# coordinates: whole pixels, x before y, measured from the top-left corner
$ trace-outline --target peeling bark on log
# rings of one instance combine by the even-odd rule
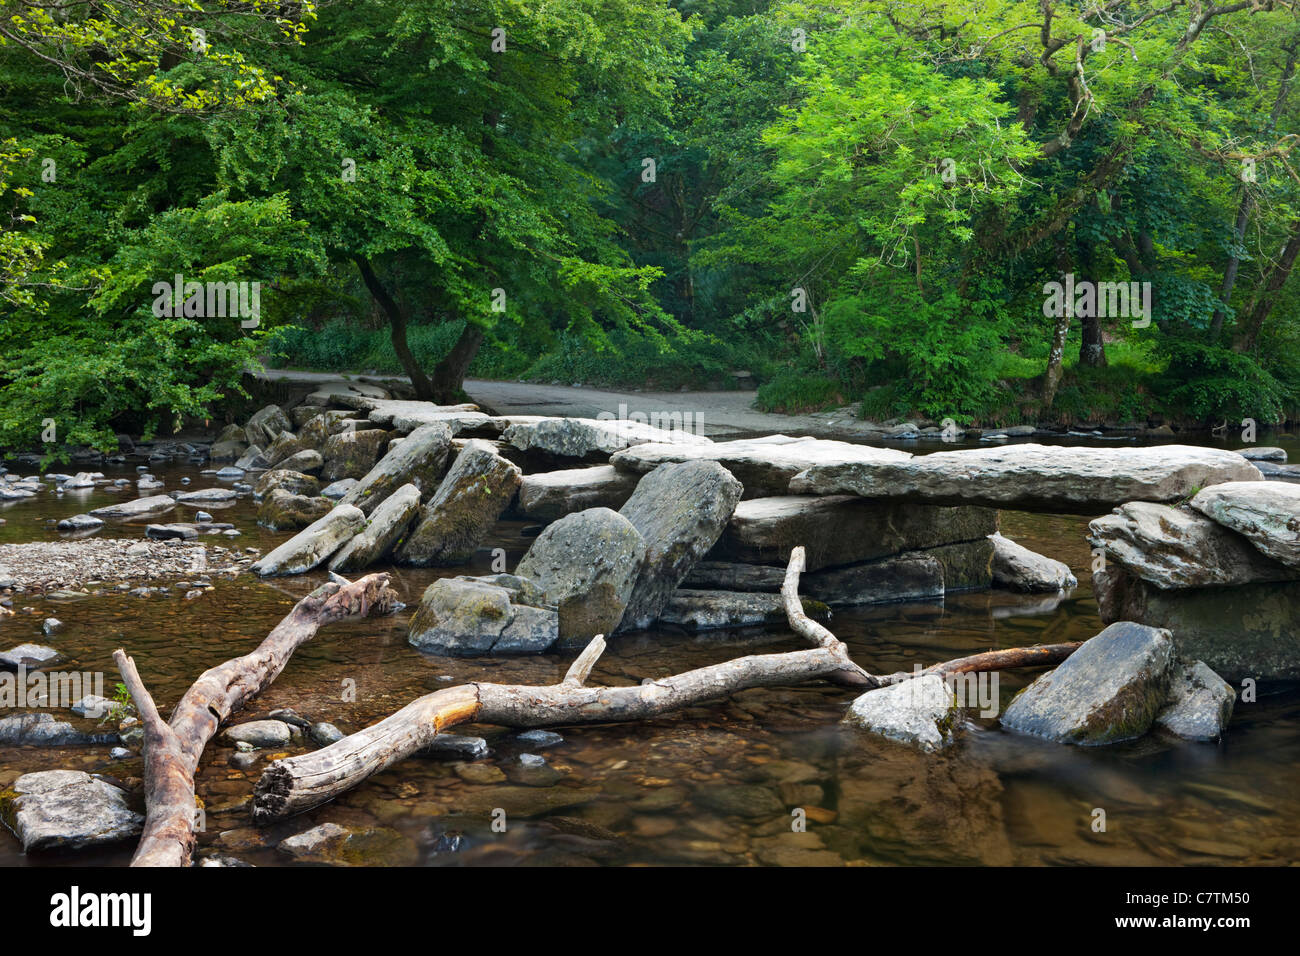
[[[584,682],[605,644],[603,636],[596,636],[557,685],[537,686],[476,683],[440,690],[419,699],[377,723],[318,751],[276,761],[266,769],[255,788],[252,813],[255,824],[266,824],[325,803],[400,760],[428,746],[437,734],[459,724],[473,722],[524,728],[647,719],[749,688],[796,684],[819,679],[868,690],[917,675],[872,676],[850,660],[846,647],[832,632],[806,617],[798,597],[798,580],[804,566],[804,548],[793,548],[782,593],[792,630],[816,646],[806,650],[743,657],[634,686],[588,688]],[[1043,666],[1065,660],[1078,644],[990,652],[941,664],[925,672],[955,673],[1015,666]]]
[[[133,661],[121,648],[113,656],[139,713],[145,730],[145,769],[146,823],[131,866],[189,866],[194,844],[195,801],[194,774],[204,748],[221,723],[274,681],[297,648],[311,639],[322,626],[352,617],[391,611],[397,604],[396,593],[388,587],[388,574],[373,574],[351,583],[328,582],[302,599],[253,652],[203,672],[181,699],[168,722],[164,722]]]

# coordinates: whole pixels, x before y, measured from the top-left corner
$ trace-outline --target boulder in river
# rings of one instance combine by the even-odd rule
[[[66,721],[59,721],[50,713],[36,712],[9,715],[0,718],[0,743],[9,746],[38,746],[55,747],[101,745],[118,743],[118,735],[112,732],[104,733],[85,733]]]
[[[714,590],[775,593],[780,591],[784,581],[784,569],[772,566],[723,561],[701,561],[695,565],[681,584],[682,588],[698,590]]]
[[[277,463],[277,467],[288,470],[306,474],[315,474],[321,472],[323,465],[322,455],[314,449],[304,449],[288,456]]]
[[[930,674],[867,691],[853,701],[844,719],[849,724],[928,753],[942,749],[953,742],[955,729],[960,715],[954,691],[941,676]]]
[[[740,482],[715,460],[703,460],[664,465],[644,476],[620,512],[640,534],[646,546],[645,557],[619,628],[623,630],[650,628],[688,572],[715,544],[728,523],[744,490]]]
[[[415,484],[423,495],[430,495],[439,485],[450,447],[451,433],[443,424],[428,424],[420,427],[390,449],[378,463],[341,499],[341,503],[355,506],[368,514],[395,489],[409,483]]]
[[[383,559],[402,539],[420,511],[420,490],[413,484],[407,484],[390,494],[370,515],[365,525],[330,561],[329,570],[340,572],[361,570]]]
[[[298,574],[311,570],[326,561],[363,527],[367,518],[361,510],[351,505],[340,503],[328,513],[254,563],[250,569],[263,576]]]
[[[1260,481],[1260,472],[1238,454],[1218,449],[1177,445],[1111,448],[1046,446],[1030,443],[929,454],[902,461],[817,465],[802,472],[789,483],[791,492],[803,494],[855,494],[866,498],[954,505],[961,504],[1032,511],[1095,514],[1131,501],[1171,502],[1184,498],[1194,490],[1222,482]]]
[[[294,495],[316,496],[320,494],[320,483],[317,478],[303,473],[281,469],[274,469],[264,473],[253,486],[254,499],[261,500],[277,488],[282,489]]]
[[[1068,744],[1095,745],[1114,743],[1135,738],[1147,732],[1167,701],[1176,663],[1175,644],[1169,631],[1127,621],[1114,623],[1089,640],[1052,671],[1041,676],[1019,693],[1007,708],[1001,722],[1004,728]]]
[[[467,563],[491,528],[512,501],[521,479],[521,469],[496,453],[495,448],[487,442],[469,441],[458,455],[450,470],[424,508],[418,524],[395,554],[399,562],[421,566],[447,566]]]
[[[77,850],[119,843],[139,835],[143,828],[143,816],[129,808],[125,792],[119,788],[81,771],[52,770],[25,774],[19,777],[0,801],[0,815],[16,835],[27,853],[50,850]]]
[[[1247,538],[1190,508],[1143,502],[1124,504],[1111,514],[1089,523],[1089,544],[1102,550],[1106,559],[1115,561],[1140,578],[1162,589],[1238,586],[1253,583],[1300,579],[1300,570],[1288,567],[1267,557],[1253,546]]]
[[[993,545],[993,581],[995,585],[1022,592],[1053,592],[1077,588],[1077,579],[1068,566],[1062,562],[1049,558],[1004,537],[998,532],[988,536]]]
[[[58,521],[57,530],[62,531],[87,531],[101,527],[104,523],[104,519],[90,515],[80,514]]]
[[[627,518],[607,508],[594,508],[562,518],[549,526],[538,536],[516,569],[516,575],[534,581],[545,595],[546,603],[557,606],[561,639],[589,639],[598,634],[611,635],[618,626],[632,593],[646,554],[646,546],[641,535]]]
[[[524,516],[543,521],[552,521],[577,512],[599,507],[614,509],[620,508],[632,494],[639,479],[638,474],[621,471],[609,464],[524,475],[520,486],[517,511]]]
[[[1261,481],[1236,481],[1205,487],[1192,498],[1190,506],[1212,520],[1241,534],[1261,553],[1292,568],[1300,569],[1300,486],[1288,483]]]
[[[1157,726],[1177,736],[1190,740],[1205,742],[1218,741],[1227,729],[1236,701],[1236,691],[1202,661],[1194,661],[1180,666],[1172,678],[1168,702],[1156,719]]]
[[[814,466],[841,466],[856,462],[865,467],[877,464],[906,461],[912,457],[910,453],[897,450],[807,437],[798,438],[782,435],[697,445],[651,443],[633,446],[611,456],[610,463],[621,470],[637,473],[649,472],[663,464],[699,460],[717,461],[742,483],[746,497],[780,496],[791,492],[790,483],[794,476]]]
[[[275,488],[261,501],[257,514],[257,524],[273,531],[297,530],[305,528],[329,513],[335,504],[326,498],[294,494],[283,488]]]
[[[277,405],[268,405],[250,417],[245,430],[249,445],[269,445],[283,432],[292,432],[293,423],[286,413]]]
[[[168,495],[157,495],[122,502],[92,510],[89,515],[106,520],[125,521],[153,518],[174,510],[177,501]]]
[[[258,444],[253,444],[235,461],[234,466],[242,471],[264,470],[270,467],[270,462],[262,448]]]
[[[504,587],[471,578],[454,578],[435,581],[425,590],[418,608],[410,623],[408,639],[413,646],[425,651],[453,656],[473,656],[495,654],[541,653],[551,648],[559,638],[558,615],[554,608],[541,608],[511,602],[519,595]]]
[[[274,719],[248,721],[228,727],[223,733],[224,738],[232,743],[244,742],[257,749],[286,746],[292,738],[289,724],[283,721]]]
[[[330,435],[325,441],[322,451],[323,465],[321,476],[324,481],[333,481],[349,478],[361,479],[375,466],[391,436],[386,429],[365,429],[356,431],[346,431]]]

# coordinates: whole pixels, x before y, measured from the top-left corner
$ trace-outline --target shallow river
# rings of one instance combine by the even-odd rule
[[[280,838],[326,821],[374,831],[352,862],[443,865],[600,864],[1095,864],[1099,865],[1286,864],[1300,857],[1300,691],[1267,685],[1257,704],[1239,703],[1227,738],[1220,746],[1177,743],[1154,737],[1110,748],[1070,748],[1004,733],[993,718],[968,717],[958,746],[927,757],[838,726],[852,692],[834,687],[755,689],[647,723],[560,728],[564,742],[542,751],[552,770],[525,771],[517,755],[531,750],[498,728],[459,728],[488,738],[492,753],[471,765],[427,756],[405,760],[325,807],[258,832],[250,824],[246,805],[267,756],[246,772],[230,767],[231,747],[214,740],[205,753],[196,784],[207,809],[200,843],[259,866],[285,863],[274,847]],[[109,696],[116,679],[110,653],[121,646],[131,654],[165,714],[201,670],[251,650],[322,574],[263,582],[247,574],[233,581],[213,575],[215,590],[189,602],[179,592],[144,598],[117,593],[70,602],[14,597],[15,616],[0,623],[5,648],[23,641],[51,644],[70,658],[60,669],[103,671]],[[330,626],[297,652],[278,680],[237,719],[259,716],[281,706],[352,732],[432,690],[467,680],[544,684],[562,677],[571,655],[500,659],[452,659],[426,656],[405,643],[406,625],[423,589],[437,576],[489,572],[490,548],[504,547],[512,567],[530,543],[522,522],[502,522],[472,567],[440,571],[394,569],[394,584],[409,607],[395,616]],[[1063,600],[996,592],[951,595],[943,602],[899,604],[836,612],[830,626],[869,672],[907,670],[990,648],[1086,639],[1102,628],[1091,592],[1084,517],[1003,513],[1002,533],[1073,567],[1081,586]],[[630,684],[746,654],[803,647],[782,627],[693,636],[656,630],[613,641],[591,677],[597,683]],[[0,506],[0,542],[55,538],[51,521],[119,499],[101,491],[55,496],[47,490],[36,500]],[[129,780],[141,774],[140,759],[114,761],[97,748],[0,750],[0,788],[28,770],[78,768]],[[244,532],[239,538],[204,537],[209,545],[268,548],[289,536],[258,529],[251,500],[212,514]],[[0,827],[0,865],[126,864],[131,847],[94,855],[24,857],[12,834]],[[173,491],[187,474],[194,488],[209,486],[195,468],[153,470]],[[1029,677],[1004,673],[997,691],[1003,707]],[[792,833],[791,807],[809,807],[806,833]],[[50,638],[41,634],[41,620],[53,614],[66,626]],[[505,833],[492,830],[493,810],[505,810]],[[1095,809],[1105,810],[1106,832],[1094,832]],[[141,526],[98,534],[143,535]],[[106,475],[135,477],[133,467],[106,471]],[[62,711],[58,715],[88,729],[94,725]],[[355,682],[355,701],[345,699],[344,681]]]

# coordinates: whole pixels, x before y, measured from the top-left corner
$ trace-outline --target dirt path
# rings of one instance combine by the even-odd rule
[[[497,413],[593,418],[603,412],[618,415],[662,416],[681,415],[684,421],[698,424],[698,432],[712,438],[779,433],[830,438],[859,439],[869,437],[858,421],[843,414],[787,415],[762,412],[751,407],[756,391],[680,391],[676,392],[626,391],[477,379],[468,379],[463,386],[472,399]],[[347,380],[369,382],[381,386],[386,382],[410,382],[403,376],[369,376],[268,369],[265,377],[274,381],[317,383]]]

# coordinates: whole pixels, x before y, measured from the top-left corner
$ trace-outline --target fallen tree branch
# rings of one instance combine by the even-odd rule
[[[146,823],[131,866],[188,866],[195,841],[194,828],[196,806],[194,776],[202,751],[224,720],[274,681],[297,648],[311,639],[322,626],[351,617],[388,612],[397,605],[396,593],[389,588],[387,574],[373,574],[351,583],[328,582],[300,600],[254,651],[205,671],[181,698],[168,722],[164,722],[133,661],[121,648],[113,655],[144,726]]]
[[[255,787],[252,812],[254,823],[266,824],[325,803],[400,760],[430,745],[436,735],[458,724],[473,722],[524,728],[646,719],[750,688],[796,684],[819,679],[868,690],[917,675],[872,676],[850,660],[846,646],[832,632],[806,617],[798,597],[798,580],[804,566],[804,548],[793,548],[782,593],[792,630],[816,646],[801,651],[747,656],[633,686],[587,688],[585,681],[606,643],[601,635],[593,639],[558,685],[540,686],[475,683],[434,691],[375,724],[315,752],[275,761],[265,771]],[[992,652],[938,665],[955,673],[994,666],[1038,666],[1062,661],[1078,645],[1058,645],[1054,647]]]

